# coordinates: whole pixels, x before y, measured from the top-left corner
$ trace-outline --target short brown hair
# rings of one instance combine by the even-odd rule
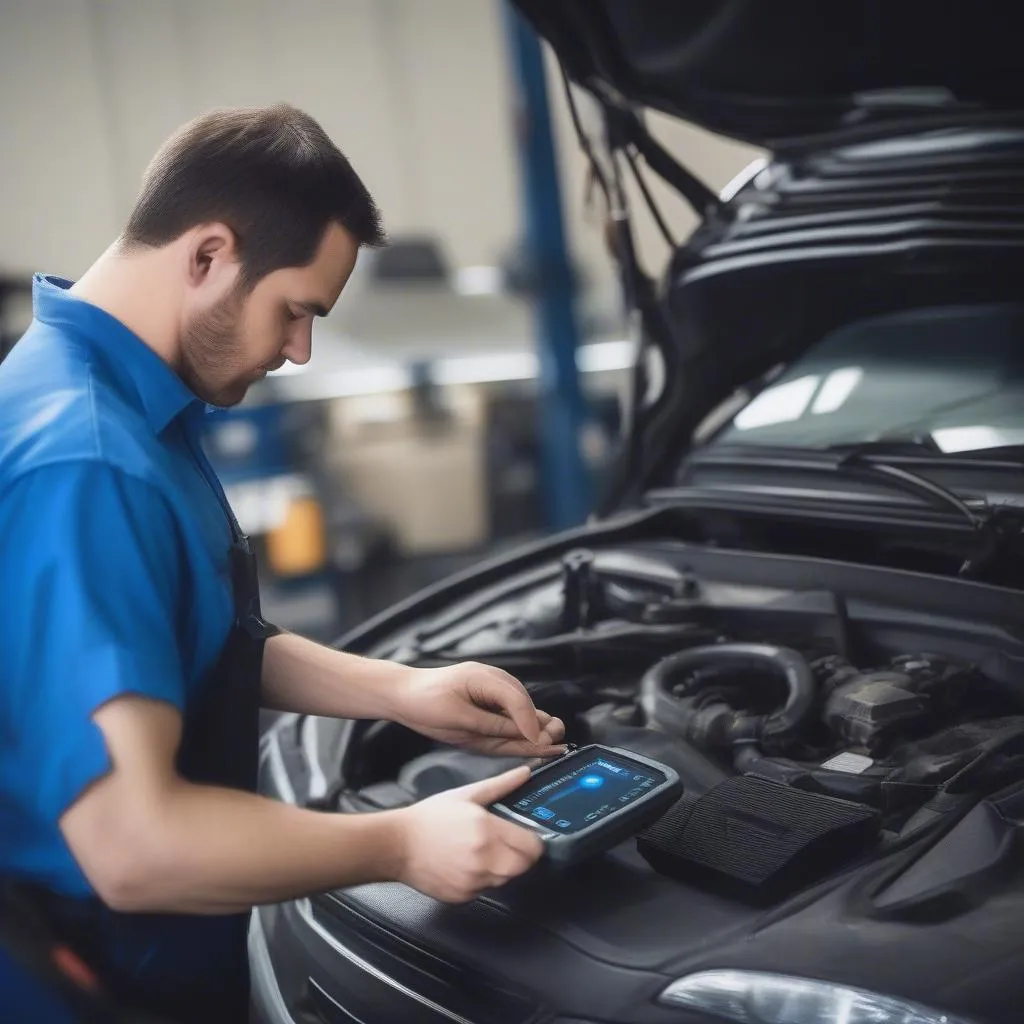
[[[184,125],[162,145],[144,174],[142,187],[121,239],[125,247],[167,245],[197,224],[222,222],[233,230],[238,244],[244,285],[250,287],[273,270],[309,265],[329,224],[335,221],[348,231],[360,246],[380,246],[386,241],[378,207],[351,165],[313,117],[285,103],[269,107],[216,109]]]

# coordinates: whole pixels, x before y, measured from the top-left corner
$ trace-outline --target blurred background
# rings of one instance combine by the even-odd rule
[[[241,407],[212,417],[206,445],[239,517],[262,551],[266,614],[281,625],[328,641],[397,599],[507,546],[583,521],[618,445],[634,349],[613,263],[606,250],[602,207],[593,201],[558,67],[498,0],[73,0],[0,0],[0,127],[4,141],[0,198],[0,359],[31,318],[30,277],[35,270],[75,279],[118,234],[150,156],[177,125],[214,106],[290,102],[315,116],[353,163],[383,210],[391,246],[365,255],[331,317],[317,323],[311,363],[295,372],[281,371],[255,388]],[[720,190],[760,154],[746,147],[655,116],[649,124],[662,143],[710,186]],[[648,180],[670,235],[681,240],[695,227],[689,208],[653,175]],[[643,263],[656,269],[668,255],[667,241],[636,195],[636,238]]]

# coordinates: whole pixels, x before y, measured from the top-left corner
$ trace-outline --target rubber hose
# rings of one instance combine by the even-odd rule
[[[728,643],[685,650],[663,659],[650,668],[641,681],[641,704],[649,720],[662,729],[703,746],[728,746],[739,743],[765,741],[776,746],[793,737],[806,722],[814,709],[815,683],[811,668],[803,656],[792,649],[762,644]],[[771,672],[783,678],[787,686],[787,699],[781,708],[766,715],[752,715],[720,702],[698,707],[700,692],[709,682],[694,674],[702,666],[725,663],[739,671],[745,668]]]

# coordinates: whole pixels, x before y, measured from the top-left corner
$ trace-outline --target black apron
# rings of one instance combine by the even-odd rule
[[[108,999],[118,1008],[184,1024],[243,1024],[249,1020],[249,977],[247,947],[248,912],[222,916],[122,913],[113,911],[97,899],[72,898],[33,889],[33,902],[55,938],[67,944],[95,973]],[[262,618],[255,556],[248,538],[243,534],[218,484],[202,469],[230,518],[232,530],[230,561],[235,618],[218,661],[186,713],[178,759],[178,771],[186,780],[253,792],[257,790],[261,674],[265,641],[280,631]]]

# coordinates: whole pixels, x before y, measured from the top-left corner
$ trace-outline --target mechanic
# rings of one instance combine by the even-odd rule
[[[345,654],[272,627],[261,617],[253,556],[199,443],[204,411],[239,403],[252,383],[286,362],[308,362],[313,318],[332,310],[362,248],[384,243],[378,209],[356,173],[313,118],[289,106],[215,111],[184,126],[163,145],[148,168],[123,233],[76,283],[38,275],[34,281],[34,321],[0,368],[0,652],[0,874],[20,896],[30,890],[57,936],[81,957],[107,990],[126,1004],[191,1023],[244,1021],[248,1015],[247,918],[252,906],[376,880],[398,880],[441,900],[463,901],[528,869],[542,854],[538,838],[484,808],[528,779],[527,766],[404,809],[363,815],[326,814],[256,796],[259,706],[316,715],[394,720],[435,740],[501,756],[548,757],[563,753],[564,725],[536,708],[522,685],[503,671],[475,663],[421,670]]]

